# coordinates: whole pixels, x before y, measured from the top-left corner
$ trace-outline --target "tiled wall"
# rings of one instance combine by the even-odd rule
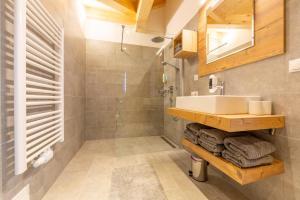
[[[182,89],[181,87],[180,72],[174,68],[169,65],[165,65],[164,68],[164,72],[167,78],[167,82],[165,83],[164,88],[168,91],[171,87],[175,88],[173,95],[169,93],[165,96],[164,101],[164,135],[166,136],[176,144],[180,144],[182,133],[181,135],[185,122],[182,120],[178,120],[178,118],[171,117],[171,116],[167,114],[167,109],[170,107],[175,106],[176,100],[176,96],[180,96],[181,94],[180,90]],[[181,60],[179,59],[173,58],[173,50],[171,45],[165,49],[161,59],[163,59],[169,63],[175,65],[180,68],[183,66]],[[188,76],[185,73],[183,77]]]
[[[12,155],[10,148],[13,146],[12,138],[13,134],[13,113],[12,109],[13,91],[11,87],[13,84],[13,68],[10,64],[5,64],[4,60],[8,60],[4,55],[4,44],[2,39],[1,52],[1,139],[1,143],[3,167],[2,173],[3,187],[3,199],[8,200],[20,190],[25,184],[30,184],[31,196],[31,200],[40,200],[58,176],[63,169],[80,147],[84,140],[84,125],[85,117],[84,113],[85,97],[85,48],[86,42],[82,33],[77,15],[76,6],[76,1],[72,0],[42,0],[42,2],[59,23],[63,24],[65,32],[65,139],[64,143],[56,145],[55,150],[55,157],[47,164],[37,169],[30,169],[22,175],[14,176],[13,167],[12,163],[13,159],[8,157]],[[1,1],[1,15],[3,14],[2,9],[6,0]],[[1,17],[1,27],[4,27],[3,21]],[[1,35],[4,33],[2,29]]]
[[[300,83],[300,73],[288,74],[288,61],[291,59],[300,58],[300,0],[286,0],[286,40],[287,38],[286,54],[243,66],[216,74],[224,80],[226,85],[225,94],[238,95],[260,95],[266,100],[272,100],[274,104],[274,113],[286,115],[286,128],[281,131],[275,136],[264,135],[265,138],[273,142],[277,148],[276,157],[284,160],[286,172],[282,175],[274,177],[252,184],[242,187],[228,179],[229,183],[244,193],[249,199],[262,200],[293,200],[300,199],[300,129]],[[200,96],[208,94],[208,77],[201,78],[197,81],[192,80],[195,73],[197,74],[198,61],[197,57],[185,60],[185,69],[184,73],[185,79],[185,95],[190,95],[190,91],[199,91]],[[165,135],[167,135],[175,141],[178,142],[182,135],[182,122],[176,122],[171,118],[165,114]],[[197,15],[186,27],[190,29],[196,29],[198,17]],[[173,76],[175,71],[168,69],[167,73],[171,76],[174,82],[169,84],[176,84]],[[168,95],[165,99],[165,108],[168,108]],[[216,175],[221,176],[221,174],[216,171]]]
[[[0,60],[1,74],[0,79],[1,81],[0,94],[3,94],[3,89],[4,89],[2,85],[3,73],[2,74],[3,62],[4,55],[3,52],[3,36],[4,34],[2,26],[3,28],[4,26],[4,20],[0,20],[0,28],[1,26],[0,33]],[[1,149],[0,152],[0,199],[3,199],[2,184],[3,175],[2,174],[2,148],[0,148]],[[0,19],[4,19],[4,2],[6,1],[0,1]],[[3,127],[2,126],[3,122],[2,123],[3,113],[3,107],[1,104],[0,109],[0,114],[1,112],[0,119],[0,127]],[[3,143],[2,139],[2,135],[0,132],[0,147],[2,147],[2,143]],[[2,101],[2,97],[0,101],[1,103]],[[1,129],[1,133],[2,132],[2,128]]]
[[[162,88],[162,83],[161,79],[163,71],[163,67],[159,62],[159,57],[156,56],[157,49],[153,48],[131,45],[126,45],[126,51],[121,52],[119,43],[106,42],[93,40],[88,40],[86,54],[87,61],[86,70],[86,139],[93,139],[142,136],[159,135],[163,133],[163,97],[159,95],[158,91]],[[126,90],[125,94],[124,82],[125,72],[127,77]]]

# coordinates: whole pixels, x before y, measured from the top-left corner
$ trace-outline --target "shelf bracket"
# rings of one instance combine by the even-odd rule
[[[275,135],[277,131],[277,129],[275,128],[271,129],[269,129],[269,134],[271,135]]]
[[[177,117],[172,117],[173,121],[177,122],[178,120],[179,122],[179,118]]]

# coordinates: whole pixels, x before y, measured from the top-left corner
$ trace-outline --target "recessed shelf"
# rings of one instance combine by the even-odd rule
[[[229,132],[250,131],[256,130],[271,129],[284,128],[285,124],[285,117],[282,115],[267,115],[259,116],[246,114],[234,115],[218,115],[203,113],[195,111],[181,109],[175,108],[168,108],[168,114],[186,120],[195,122],[215,128]]]
[[[182,32],[175,37],[173,43],[174,57],[177,58],[186,58],[197,55],[197,32],[189,30],[182,30]]]
[[[185,149],[198,155],[203,159],[209,162],[213,166],[218,169],[231,178],[240,184],[245,185],[251,183],[256,182],[265,178],[281,174],[284,172],[284,165],[282,161],[275,159],[272,164],[268,165],[261,166],[249,168],[241,168],[224,159],[221,157],[217,157],[203,148],[188,141],[185,139],[181,141]]]

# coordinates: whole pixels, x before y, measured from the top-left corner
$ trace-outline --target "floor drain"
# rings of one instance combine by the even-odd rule
[[[176,146],[169,141],[169,140],[162,136],[161,135],[161,139],[164,140],[167,144],[173,148],[176,148]]]

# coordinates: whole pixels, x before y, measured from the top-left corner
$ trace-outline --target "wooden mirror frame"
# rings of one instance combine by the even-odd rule
[[[255,45],[247,49],[228,56],[208,64],[206,62],[206,37],[207,11],[210,4],[212,0],[208,0],[201,10],[198,31],[198,43],[199,73],[200,76],[205,76],[214,73],[237,67],[242,65],[251,63],[271,57],[285,53],[285,0],[255,0],[255,12],[254,16],[255,24],[254,30],[255,34],[254,38],[255,40]]]

